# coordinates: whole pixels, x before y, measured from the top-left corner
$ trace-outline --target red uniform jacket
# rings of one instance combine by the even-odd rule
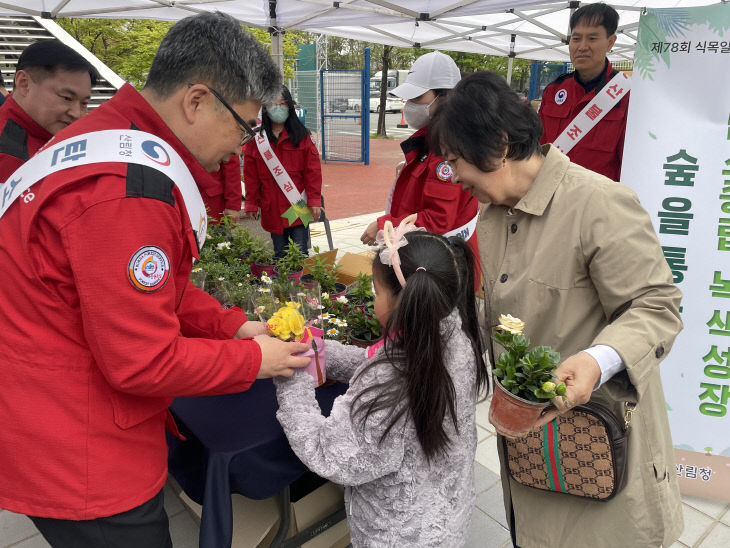
[[[623,149],[629,98],[628,94],[605,115],[603,119],[572,148],[568,155],[572,161],[586,168],[606,176],[615,181],[620,179]],[[575,71],[562,75],[546,87],[543,93],[539,113],[543,126],[543,133],[541,144],[552,143],[576,116],[585,107],[616,73],[611,64],[607,60],[607,69],[595,89],[586,93],[582,85],[575,80]],[[557,100],[565,101],[559,105]]]
[[[54,173],[32,187],[33,200],[17,199],[0,220],[0,273],[0,320],[3,330],[0,345],[0,507],[24,514],[81,521],[126,511],[150,499],[163,487],[167,472],[167,447],[164,435],[168,406],[174,396],[245,391],[255,379],[262,361],[259,346],[253,341],[231,339],[246,319],[241,313],[221,310],[217,302],[189,282],[195,244],[194,235],[177,188],[165,174],[135,164],[107,163],[71,168]],[[58,134],[52,143],[93,130],[137,128],[157,135],[181,155],[196,180],[209,176],[144,99],[127,84],[111,100]],[[154,292],[142,291],[131,285],[130,259],[144,246],[154,246],[169,259],[168,278]]]
[[[390,213],[377,218],[379,230],[383,228],[385,221],[390,220],[396,227],[403,218],[417,212],[416,224],[431,232],[443,234],[453,230],[471,221],[477,213],[479,206],[478,200],[451,182],[451,170],[444,158],[427,151],[427,127],[419,130],[401,144],[406,161],[398,177],[392,196]],[[468,234],[467,241],[477,260],[479,256],[478,242],[476,234]]]
[[[261,225],[267,232],[279,234],[283,233],[283,229],[290,226],[287,220],[281,216],[291,205],[278,185],[259,152],[254,139],[245,147],[244,160],[245,212],[261,210]],[[306,191],[308,207],[319,207],[321,203],[321,194],[322,178],[319,154],[309,135],[301,140],[298,149],[293,146],[285,129],[283,129],[277,143],[270,142],[272,149],[298,190]],[[292,226],[303,224],[300,219],[296,219]]]
[[[219,222],[224,209],[241,210],[243,196],[239,160],[237,155],[231,155],[228,161],[221,164],[219,171],[210,174],[213,182],[198,183],[209,216]]]
[[[10,94],[0,109],[0,184],[4,183],[10,175],[38,151],[52,136],[49,132],[33,120],[13,99],[12,94]]]

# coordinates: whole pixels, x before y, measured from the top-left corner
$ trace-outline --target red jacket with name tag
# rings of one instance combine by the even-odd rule
[[[451,169],[442,157],[431,153],[427,147],[427,126],[416,132],[401,144],[405,157],[406,163],[401,170],[392,193],[390,213],[377,218],[378,228],[383,229],[385,221],[390,220],[396,227],[405,217],[417,212],[417,219],[415,224],[437,234],[443,234],[469,223],[477,214],[479,203],[477,199],[464,190],[459,185],[451,183]],[[478,241],[475,232],[466,235],[466,239],[477,260],[479,256]]]
[[[245,212],[254,212],[261,208],[261,225],[269,233],[282,234],[284,229],[290,226],[288,221],[281,216],[291,205],[283,191],[279,187],[259,151],[255,139],[246,145],[244,158]],[[300,140],[299,147],[294,147],[285,129],[283,129],[276,143],[269,141],[272,150],[298,190],[307,194],[307,207],[317,207],[321,206],[321,193],[322,179],[319,153],[309,134]],[[298,217],[291,226],[302,225],[301,221]]]
[[[569,151],[568,156],[573,162],[616,181],[620,181],[621,167],[629,99],[629,94],[623,98]],[[587,93],[583,87],[575,78],[575,71],[562,75],[546,87],[543,93],[539,113],[543,126],[542,144],[554,142],[568,125],[609,81],[617,73],[608,61],[607,68],[595,89]]]
[[[0,220],[0,273],[0,319],[3,329],[0,345],[0,507],[23,514],[82,521],[134,509],[155,495],[165,483],[167,472],[167,447],[164,434],[169,404],[174,396],[230,393],[246,390],[256,378],[262,360],[258,343],[231,339],[246,319],[242,313],[222,310],[217,302],[189,282],[196,240],[178,189],[165,173],[139,165],[113,162],[73,167],[51,174],[15,201]],[[108,102],[59,133],[48,146],[65,139],[101,129],[140,129],[159,137],[158,149],[174,148],[183,159],[196,181],[210,181],[210,177],[139,93],[127,84]],[[149,248],[158,276],[152,286],[140,286],[134,260],[143,248]]]
[[[14,100],[11,93],[0,108],[0,184],[4,183],[8,177],[37,152],[52,136],[49,132],[32,119]]]

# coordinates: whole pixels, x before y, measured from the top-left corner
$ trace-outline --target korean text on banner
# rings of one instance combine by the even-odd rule
[[[730,4],[718,4],[704,7],[648,10],[640,21],[634,65],[632,95],[628,119],[621,180],[635,190],[652,219],[675,282],[684,294],[681,311],[684,328],[661,368],[681,490],[686,493],[730,501],[730,355],[730,93]]]

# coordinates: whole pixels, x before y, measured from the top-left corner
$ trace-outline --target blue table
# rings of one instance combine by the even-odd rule
[[[278,407],[273,382],[269,379],[256,381],[248,391],[232,395],[176,398],[171,409],[183,434],[191,438],[185,442],[168,434],[170,472],[191,499],[202,505],[200,548],[219,548],[230,546],[232,538],[232,514],[231,493],[237,493],[253,499],[261,500],[283,492],[288,495],[287,487],[308,471],[291,449],[284,433],[275,416]],[[329,414],[335,398],[346,391],[347,385],[336,383],[316,389],[316,397],[324,414]]]

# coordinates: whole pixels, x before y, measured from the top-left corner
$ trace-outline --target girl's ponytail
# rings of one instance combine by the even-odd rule
[[[394,364],[395,382],[377,384],[369,387],[359,394],[353,403],[353,418],[360,414],[363,423],[372,412],[387,409],[389,422],[380,441],[406,412],[414,423],[418,439],[425,454],[429,459],[447,448],[450,440],[444,426],[446,416],[457,428],[456,396],[453,382],[444,362],[443,341],[448,340],[450,334],[441,332],[442,322],[456,307],[461,317],[463,330],[471,341],[477,363],[477,388],[481,389],[486,383],[487,376],[475,307],[473,275],[474,262],[471,251],[461,239],[448,240],[435,234],[424,232],[411,232],[405,235],[408,244],[399,249],[400,267],[406,282],[402,287],[392,268],[382,263],[378,254],[373,262],[373,271],[379,282],[387,287],[397,298],[397,305],[384,328],[385,343],[384,348],[385,358],[374,363],[389,362]]]

